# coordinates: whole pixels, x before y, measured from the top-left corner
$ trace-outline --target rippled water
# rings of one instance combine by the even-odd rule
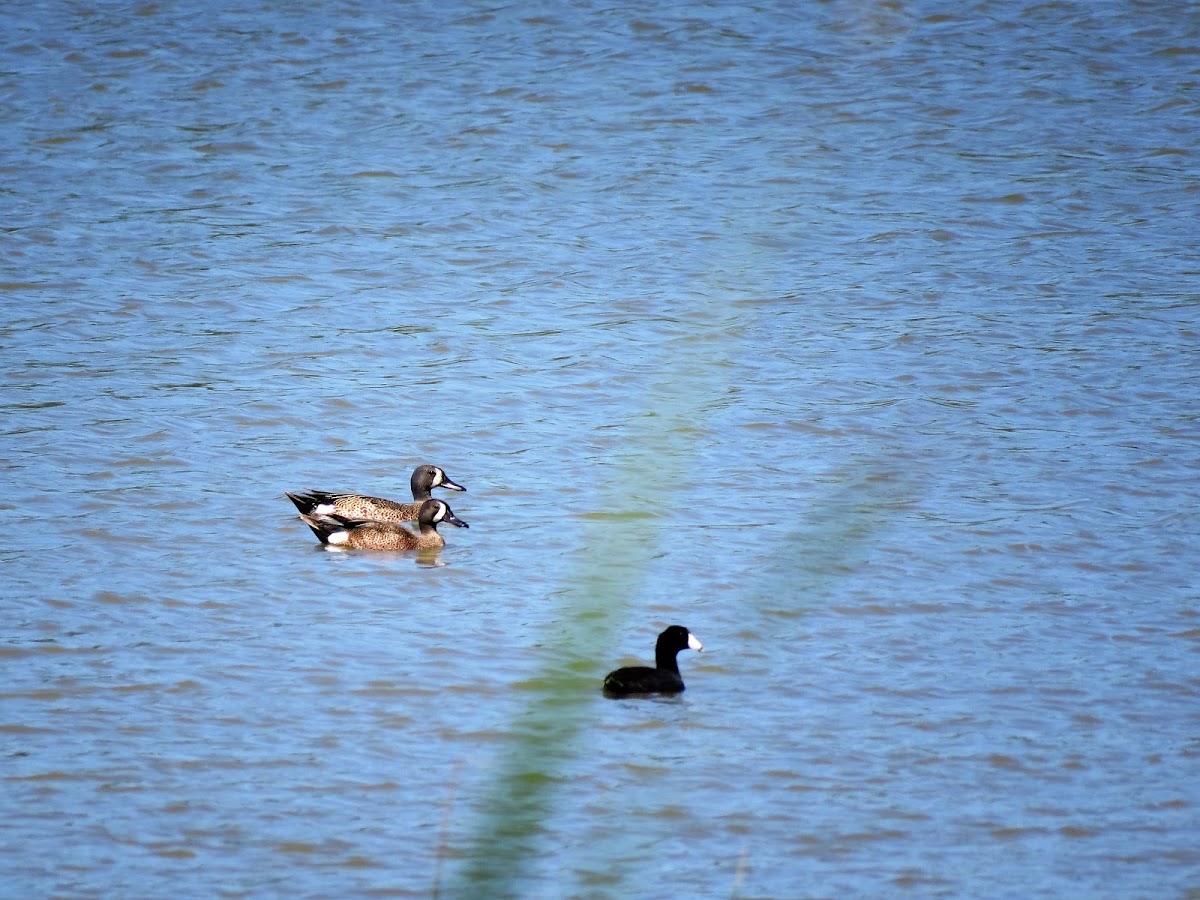
[[[1200,20],[1189,3],[680,4],[671,7],[366,3],[272,7],[15,3],[0,10],[2,305],[6,623],[2,629],[0,880],[7,896],[526,896],[530,897],[1191,896],[1200,890],[1200,598],[1196,586],[1200,369],[1196,234]],[[464,521],[436,557],[321,552],[281,493],[290,488],[360,489],[404,498],[410,469],[429,460],[469,489],[446,497]],[[612,702],[598,695],[605,670],[652,656],[655,634],[676,621],[696,632],[706,652],[680,656],[689,691],[674,700]]]

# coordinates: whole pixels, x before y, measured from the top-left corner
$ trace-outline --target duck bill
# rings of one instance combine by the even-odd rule
[[[446,522],[462,528],[469,528],[470,526],[464,521],[460,519],[451,512],[448,512],[444,520]]]
[[[452,481],[448,478],[446,478],[439,484],[435,486],[438,487],[460,492],[465,492],[466,488]]]

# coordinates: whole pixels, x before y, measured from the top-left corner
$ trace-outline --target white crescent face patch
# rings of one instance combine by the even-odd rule
[[[432,485],[434,487],[442,485],[446,480],[446,476],[443,470],[438,467],[433,467],[434,475]]]
[[[688,639],[688,646],[689,648],[698,652],[702,651],[703,647],[702,643],[694,635],[689,632]]]

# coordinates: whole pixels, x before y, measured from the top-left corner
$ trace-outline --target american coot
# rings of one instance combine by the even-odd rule
[[[647,694],[672,694],[684,691],[685,686],[680,674],[676,657],[679,651],[688,648],[698,651],[702,650],[702,643],[684,627],[679,625],[672,625],[662,632],[657,639],[655,652],[656,664],[654,668],[644,666],[624,667],[609,673],[605,678],[603,688],[605,695],[613,697]]]
[[[419,534],[398,523],[357,520],[339,515],[315,515],[301,514],[300,518],[310,527],[321,543],[332,547],[358,549],[387,550],[438,549],[446,543],[437,530],[437,524],[443,521],[466,529],[469,525],[456,517],[448,505],[440,499],[429,499],[422,504],[418,518]]]
[[[337,515],[356,520],[395,522],[417,521],[422,504],[431,498],[431,489],[439,487],[457,491],[465,491],[464,487],[450,480],[441,468],[433,465],[420,465],[414,471],[410,479],[410,486],[414,502],[407,503],[351,493],[330,492],[314,490],[285,494],[297,507],[301,514],[313,516]]]

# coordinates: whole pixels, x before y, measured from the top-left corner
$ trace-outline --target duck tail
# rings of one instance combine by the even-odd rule
[[[308,491],[304,492],[285,492],[285,496],[292,501],[302,515],[310,513],[313,508],[317,505],[319,499],[314,492]]]
[[[331,535],[337,532],[346,530],[341,522],[326,516],[313,516],[302,512],[299,517],[313,532],[321,544],[329,544]]]

